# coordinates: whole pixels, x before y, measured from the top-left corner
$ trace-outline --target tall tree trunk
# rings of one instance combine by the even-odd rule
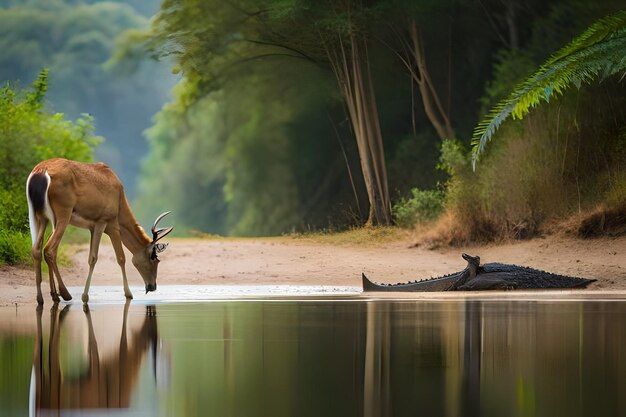
[[[372,154],[372,162],[374,167],[378,197],[380,198],[376,207],[380,211],[376,213],[378,219],[378,223],[388,225],[392,223],[391,214],[391,208],[388,187],[388,181],[383,141],[376,101],[370,65],[367,43],[363,39],[364,60],[363,65],[365,70],[364,91],[364,106],[367,117],[368,127],[368,137],[370,141],[370,150]]]
[[[362,172],[370,206],[367,225],[391,225],[391,208],[388,189],[386,165],[384,158],[384,150],[368,56],[366,40],[355,33],[350,33],[347,46],[341,36],[337,46],[325,45],[330,62],[344,98],[357,144]]]
[[[455,134],[451,124],[448,112],[444,109],[427,67],[423,43],[423,38],[417,27],[416,21],[413,18],[408,25],[408,36],[398,35],[401,41],[404,52],[403,54],[397,53],[409,72],[411,77],[418,87],[426,115],[440,139],[454,138]]]

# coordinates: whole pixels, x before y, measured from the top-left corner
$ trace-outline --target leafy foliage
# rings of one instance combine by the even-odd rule
[[[448,148],[442,155],[442,165],[457,167],[450,170],[451,176],[446,185],[446,207],[454,220],[448,228],[448,243],[463,244],[469,241],[486,241],[527,238],[542,233],[561,218],[594,210],[600,201],[606,207],[624,207],[626,203],[626,183],[625,179],[626,155],[624,136],[626,121],[626,86],[616,80],[609,80],[603,85],[592,85],[582,91],[571,90],[564,93],[559,101],[546,104],[527,116],[523,123],[504,125],[500,134],[505,140],[496,141],[484,154],[481,169],[476,171],[471,170],[470,155],[453,152]]]
[[[441,213],[443,209],[444,197],[444,193],[440,190],[422,190],[415,188],[411,190],[411,196],[408,198],[402,198],[393,206],[394,218],[397,225],[404,228],[413,228],[417,224],[427,223],[436,219]]]
[[[70,119],[80,118],[83,113],[90,113],[98,122],[95,126],[99,134],[110,139],[97,150],[98,158],[110,165],[120,176],[130,197],[134,194],[134,180],[139,168],[139,160],[147,151],[147,143],[142,140],[142,131],[150,125],[152,116],[166,100],[167,91],[173,84],[172,78],[164,67],[145,58],[135,62],[136,74],[130,74],[110,62],[118,37],[124,30],[144,28],[149,24],[148,18],[141,15],[125,1],[67,0],[0,1],[0,81],[9,81],[15,85],[34,79],[42,68],[50,68],[49,89],[46,98],[53,107]],[[142,10],[151,9],[155,11],[158,5],[156,0],[142,1]],[[133,6],[140,6],[138,1],[132,1]]]
[[[223,193],[193,193],[188,199],[196,202],[189,209],[227,204],[229,213],[226,227],[210,228],[210,232],[227,229],[229,233],[259,233],[268,219],[282,219],[283,229],[271,228],[275,232],[287,232],[294,228],[339,227],[362,222],[367,218],[367,203],[388,194],[385,161],[367,171],[361,166],[371,160],[382,161],[385,153],[392,154],[393,188],[404,194],[417,185],[426,186],[435,182],[434,161],[438,146],[425,131],[410,136],[424,138],[416,147],[408,143],[409,83],[399,85],[389,81],[405,75],[403,68],[389,68],[390,52],[386,46],[375,41],[375,33],[391,14],[387,12],[390,7],[404,7],[388,1],[358,2],[255,0],[238,1],[236,5],[213,0],[192,0],[183,3],[172,0],[164,1],[149,34],[129,33],[126,48],[118,55],[118,59],[137,54],[136,42],[142,43],[153,56],[175,60],[175,70],[184,75],[186,88],[176,99],[179,113],[194,112],[208,96],[216,97],[213,110],[222,114],[231,97],[238,96],[244,105],[229,108],[229,119],[238,120],[241,124],[218,125],[221,137],[226,137],[230,151],[241,153],[238,159],[227,154],[229,162],[225,168]],[[342,88],[357,66],[359,77],[353,76],[353,99],[367,91],[382,91],[365,106],[351,105],[368,117],[354,117],[346,104],[346,93]],[[375,107],[379,101],[387,105],[379,107],[386,117],[380,122],[387,138],[385,146],[373,146],[366,140],[354,141],[355,135],[378,137]],[[348,57],[358,52],[351,48],[352,37],[359,38],[359,58],[346,58],[345,63],[353,70],[342,70],[345,80],[336,79],[341,53]],[[175,121],[184,131],[199,137],[218,136],[217,132],[192,132],[186,128],[198,129],[200,124],[190,123],[183,127],[184,116]],[[358,84],[355,80],[368,79],[369,70],[364,62],[370,59],[377,62],[371,66],[374,78],[384,80],[381,89],[365,81]],[[248,88],[243,96],[236,91],[246,86],[253,75],[268,83],[268,88]],[[283,205],[297,211],[294,215],[273,215]],[[355,127],[355,121],[373,120],[370,127]],[[265,151],[272,148],[271,159],[279,162],[269,165]],[[280,80],[267,70],[289,74]],[[275,174],[281,181],[264,182]],[[378,176],[381,180],[364,179],[363,175]],[[368,187],[384,191],[366,193]],[[235,137],[241,138],[241,146],[235,146]],[[410,151],[418,160],[411,159],[404,150]],[[245,215],[235,207],[245,207]],[[214,222],[194,221],[196,225]],[[270,114],[263,106],[276,110]],[[234,229],[236,223],[246,226]],[[387,211],[391,204],[383,204]]]
[[[352,54],[350,35],[364,39],[373,77],[366,87],[376,91],[375,103],[379,116],[392,195],[408,195],[413,188],[430,189],[445,176],[434,171],[440,142],[432,130],[416,91],[391,48],[412,47],[407,41],[398,45],[408,22],[416,21],[432,81],[458,135],[469,135],[480,112],[474,105],[482,95],[485,107],[492,106],[543,61],[554,45],[560,45],[596,17],[606,14],[612,6],[581,1],[529,0],[522,8],[518,3],[487,0],[480,2],[386,0],[334,2],[278,0],[223,2],[215,0],[165,0],[148,33],[133,31],[118,58],[137,56],[145,46],[153,57],[174,61],[174,70],[184,78],[174,93],[174,101],[161,112],[149,134],[153,150],[142,172],[140,206],[146,211],[175,208],[187,227],[213,233],[236,234],[277,233],[362,223],[364,216],[365,184],[353,135],[358,130],[342,107],[346,106],[344,83],[333,80],[332,52]],[[441,166],[448,175],[447,193],[473,205],[485,198],[507,198],[510,194],[500,192],[496,174],[478,184],[463,181],[473,172],[466,143],[445,142]],[[513,207],[527,190],[516,183],[522,191],[506,205],[491,204],[488,214]],[[504,38],[515,32],[515,42]],[[338,221],[338,212],[347,213]]]
[[[552,96],[559,95],[572,84],[579,88],[584,83],[588,84],[599,78],[604,79],[626,69],[626,10],[600,19],[579,36],[547,60],[535,74],[521,84],[505,99],[493,108],[475,129],[472,140],[473,158],[474,164],[501,124],[510,116],[514,119],[521,119],[542,101],[549,102]]]
[[[63,157],[76,160],[91,161],[95,147],[101,142],[101,138],[94,135],[93,121],[88,115],[74,122],[66,120],[62,114],[47,114],[40,105],[44,101],[47,85],[47,70],[43,70],[30,91],[17,91],[8,84],[0,90],[0,231],[0,263],[9,263],[24,262],[29,258],[30,236],[28,229],[28,212],[25,195],[24,184],[32,167],[42,160],[52,157]]]
[[[190,92],[195,92],[197,87],[189,82],[180,83],[175,90],[177,100],[164,108],[156,117],[156,124],[147,133],[153,149],[144,166],[144,173],[140,185],[144,193],[135,201],[139,215],[147,217],[164,210],[174,210],[173,215],[182,214],[176,221],[183,228],[227,235],[270,235],[301,228],[303,207],[320,205],[317,189],[323,190],[325,176],[334,181],[337,174],[336,160],[325,161],[329,148],[334,151],[338,145],[328,126],[320,125],[319,120],[310,120],[310,114],[304,111],[322,105],[320,91],[324,91],[324,80],[309,72],[312,68],[284,67],[269,62],[262,65],[271,67],[272,71],[253,72],[198,100],[187,102]],[[290,87],[290,81],[302,76],[316,81],[298,91]],[[325,163],[333,168],[328,171],[318,169]]]
[[[484,93],[480,100],[481,106],[481,114],[486,114],[493,107],[510,94],[511,86],[519,85],[523,81],[531,74],[535,71],[537,66],[527,50],[511,49],[502,49],[497,52],[494,58],[494,62],[491,79],[486,84]]]

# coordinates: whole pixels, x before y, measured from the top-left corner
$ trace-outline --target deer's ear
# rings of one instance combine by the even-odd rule
[[[166,243],[152,243],[148,248],[148,250],[150,254],[150,259],[153,260],[158,260],[158,254],[162,252],[167,248],[168,244]]]

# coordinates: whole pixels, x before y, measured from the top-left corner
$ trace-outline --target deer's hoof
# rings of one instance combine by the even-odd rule
[[[89,295],[87,293],[83,293],[81,298],[83,303],[86,304],[88,303],[89,299]]]
[[[71,295],[67,289],[63,287],[64,288],[60,288],[60,294],[62,298],[66,301],[68,301],[72,300],[72,296]]]
[[[41,306],[44,304],[43,296],[40,294],[38,294],[37,297],[37,303],[40,307]]]
[[[128,292],[129,293],[125,293],[125,298],[128,300],[132,300],[133,298],[133,297],[132,293]]]
[[[60,299],[58,294],[54,292],[51,292],[50,294],[52,299],[55,304],[60,302]]]

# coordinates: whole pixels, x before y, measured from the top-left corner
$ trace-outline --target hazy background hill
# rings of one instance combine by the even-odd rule
[[[95,118],[96,134],[107,138],[96,150],[96,158],[110,164],[121,177],[131,198],[136,194],[136,181],[139,174],[141,161],[148,153],[148,144],[142,132],[151,125],[153,116],[169,98],[169,91],[176,81],[166,64],[147,59],[138,64],[138,71],[131,73],[107,64],[115,50],[118,38],[126,29],[145,29],[149,27],[149,19],[158,10],[159,0],[133,1],[107,1],[55,0],[23,1],[1,0],[0,8],[0,80],[27,88],[43,68],[49,68],[49,87],[46,107],[52,111],[63,113],[71,120],[86,112]]]

